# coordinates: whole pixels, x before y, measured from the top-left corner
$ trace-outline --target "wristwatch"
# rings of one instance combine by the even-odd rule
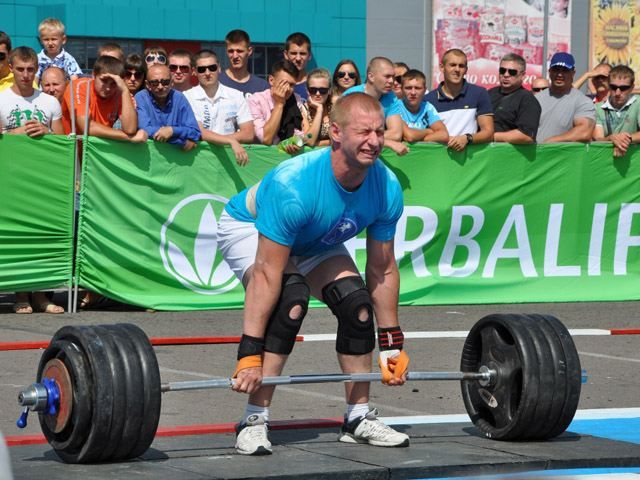
[[[468,133],[464,135],[466,135],[467,143],[468,145],[473,143],[473,135],[469,133]]]

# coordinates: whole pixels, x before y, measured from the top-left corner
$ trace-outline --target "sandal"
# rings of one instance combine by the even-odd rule
[[[61,314],[65,312],[64,308],[51,302],[45,302],[38,305],[35,311],[39,313],[54,314]]]
[[[115,302],[107,297],[93,292],[87,292],[84,297],[80,300],[79,304],[79,308],[84,310],[89,309],[97,309],[110,307],[116,304]]]
[[[14,303],[13,308],[14,313],[19,314],[31,314],[33,313],[33,309],[30,303],[28,302],[18,302]]]

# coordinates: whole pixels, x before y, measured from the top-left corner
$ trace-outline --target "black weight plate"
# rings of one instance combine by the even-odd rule
[[[555,331],[546,320],[543,315],[535,314],[529,314],[528,317],[532,319],[536,326],[543,334],[550,347],[550,356],[545,358],[545,363],[551,366],[553,370],[554,380],[554,385],[551,391],[552,395],[547,416],[539,424],[538,428],[530,432],[528,438],[532,440],[541,440],[550,438],[549,433],[555,426],[560,419],[565,402],[565,398],[567,390],[565,369],[566,371],[566,364],[564,350],[560,341]]]
[[[111,430],[111,419],[114,401],[113,374],[109,366],[111,362],[102,339],[91,326],[66,326],[55,332],[54,339],[68,340],[80,347],[87,359],[91,374],[92,394],[92,417],[90,429],[87,438],[80,451],[70,459],[72,463],[89,463],[99,461],[109,437]]]
[[[153,441],[157,429],[160,416],[161,406],[161,382],[159,368],[153,348],[148,338],[142,329],[132,324],[118,324],[118,327],[128,333],[130,338],[134,344],[142,374],[144,392],[143,396],[144,400],[144,412],[145,412],[136,447],[128,454],[128,458],[134,458],[143,454],[149,447]]]
[[[81,449],[87,437],[92,416],[91,387],[90,373],[86,359],[78,346],[68,341],[60,340],[53,340],[41,357],[36,379],[39,383],[42,379],[42,371],[47,362],[52,358],[58,358],[64,362],[70,374],[73,390],[73,399],[71,416],[67,425],[62,431],[56,433],[50,429],[44,413],[39,411],[39,420],[44,435],[48,442],[56,452],[65,462],[74,463],[73,459]]]
[[[518,440],[530,440],[544,438],[544,434],[548,429],[549,421],[552,415],[558,411],[558,405],[554,403],[554,398],[557,398],[556,391],[557,371],[554,357],[558,352],[552,346],[553,337],[549,338],[541,323],[531,315],[522,315],[522,321],[526,326],[526,334],[530,336],[536,349],[538,360],[539,382],[538,396],[535,400],[536,406],[530,424],[530,428],[524,430]]]
[[[477,381],[461,381],[463,401],[472,421],[487,437],[502,440],[516,439],[529,429],[534,416],[539,389],[538,357],[532,340],[526,332],[526,327],[520,315],[497,314],[487,316],[477,322],[471,330],[465,341],[460,369],[464,372],[477,372],[482,365],[498,372],[491,385],[483,386]]]
[[[103,367],[111,373],[111,380],[113,391],[113,398],[110,403],[106,402],[96,407],[109,413],[111,424],[108,437],[102,443],[102,451],[98,461],[103,462],[112,460],[114,453],[121,444],[126,417],[128,413],[126,409],[127,404],[126,377],[123,362],[118,348],[110,330],[101,325],[97,325],[93,327],[94,333],[101,339],[109,362],[109,363]]]
[[[564,397],[564,405],[555,426],[547,432],[546,438],[552,438],[557,436],[565,431],[573,419],[579,403],[581,388],[581,381],[582,371],[579,356],[576,348],[571,336],[566,328],[556,317],[549,315],[542,316],[555,332],[562,346],[564,353],[565,367],[560,366],[560,371],[564,373],[566,384],[566,391]]]
[[[137,445],[143,417],[145,417],[144,406],[144,381],[135,346],[127,333],[117,325],[103,325],[112,336],[122,361],[124,369],[124,376],[126,405],[123,412],[124,425],[119,446],[109,460],[113,461],[129,459],[130,452],[134,450]]]

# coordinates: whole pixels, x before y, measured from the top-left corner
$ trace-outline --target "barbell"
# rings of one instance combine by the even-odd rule
[[[232,387],[234,380],[229,378],[168,383],[162,384],[155,352],[146,334],[137,326],[130,324],[89,326],[65,326],[56,332],[40,360],[37,372],[37,382],[20,392],[18,402],[24,408],[17,425],[24,428],[28,411],[36,411],[45,437],[58,456],[67,463],[87,463],[125,460],[141,456],[152,443],[158,426],[163,392]],[[581,390],[582,372],[577,351],[568,331],[558,319],[550,315],[528,314],[493,314],[480,319],[471,329],[464,343],[460,368],[458,372],[408,372],[408,381],[441,380],[457,380],[461,382],[463,402],[471,420],[485,437],[500,440],[539,440],[553,438],[564,432],[575,415]],[[263,385],[303,384],[336,382],[370,382],[382,380],[379,373],[294,375],[263,378]]]

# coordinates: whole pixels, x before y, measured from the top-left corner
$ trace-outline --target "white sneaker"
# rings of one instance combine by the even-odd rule
[[[268,455],[272,453],[272,446],[268,438],[268,425],[265,421],[264,416],[259,414],[252,414],[247,418],[246,423],[237,425],[236,428],[237,438],[235,447],[238,453],[245,455]]]
[[[347,443],[360,443],[386,447],[405,447],[409,446],[409,439],[408,435],[396,431],[377,419],[378,411],[374,408],[368,412],[365,416],[347,423],[345,418],[338,440]]]

